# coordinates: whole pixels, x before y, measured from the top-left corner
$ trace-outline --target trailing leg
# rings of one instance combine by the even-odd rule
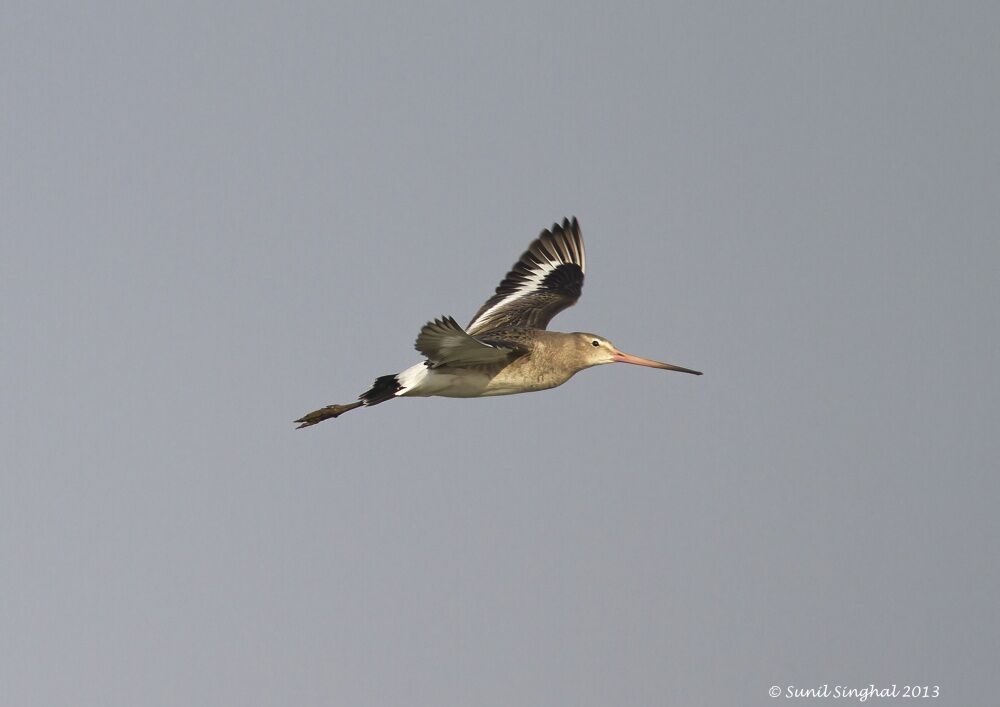
[[[297,429],[310,426],[331,418],[335,418],[344,413],[362,406],[372,406],[393,398],[402,390],[396,374],[378,377],[372,387],[360,395],[358,400],[350,404],[330,405],[311,412],[296,420],[299,424]]]
[[[300,423],[297,428],[298,429],[316,424],[330,418],[335,418],[344,413],[365,404],[360,400],[353,403],[341,405],[330,405],[311,412],[296,420],[295,423]]]

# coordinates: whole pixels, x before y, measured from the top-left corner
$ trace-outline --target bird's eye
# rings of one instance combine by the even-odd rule
[[[599,346],[599,341],[595,340],[593,342],[592,340],[592,345],[596,347]]]

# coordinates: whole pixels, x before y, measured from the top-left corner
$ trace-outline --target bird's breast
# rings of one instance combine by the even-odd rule
[[[499,395],[538,391],[556,387],[567,381],[575,371],[561,369],[549,366],[528,356],[516,360],[496,373],[490,380],[483,395]]]

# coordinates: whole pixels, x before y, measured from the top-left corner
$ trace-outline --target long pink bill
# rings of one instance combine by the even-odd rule
[[[613,355],[614,361],[650,367],[687,373],[695,375],[702,375],[702,372],[666,363],[627,354],[616,350]]]

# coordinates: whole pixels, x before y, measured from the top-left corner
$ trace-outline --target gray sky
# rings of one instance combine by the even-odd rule
[[[523,4],[516,8],[459,3],[407,8],[349,3],[52,5],[8,3],[0,35],[0,189],[2,336],[0,529],[0,703],[7,705],[485,705],[770,705],[769,686],[939,684],[938,705],[995,704],[998,655],[998,399],[1000,216],[1000,11],[994,3]],[[404,399],[295,432],[290,420],[322,404],[350,401],[374,379],[420,360],[411,344],[424,321],[445,313],[466,322],[541,227],[575,213],[588,245],[588,279],[580,304],[556,318],[554,329],[600,332],[626,351],[704,370],[702,379],[621,365],[586,371],[553,392],[483,400]]]

